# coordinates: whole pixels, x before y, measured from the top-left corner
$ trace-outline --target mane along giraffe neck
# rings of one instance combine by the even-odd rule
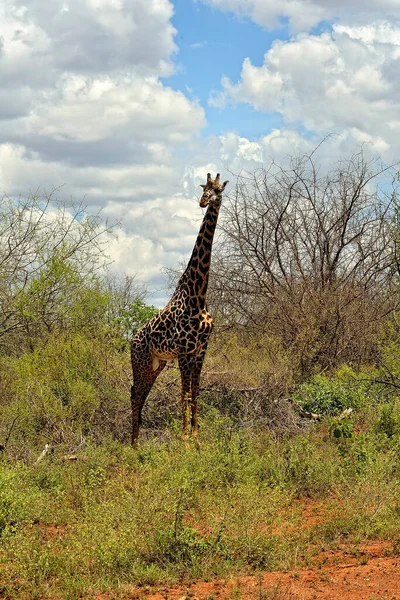
[[[203,219],[195,245],[187,266],[177,285],[176,289],[167,306],[174,302],[180,297],[188,303],[188,308],[192,314],[198,311],[203,310],[206,305],[206,299],[211,261],[211,253],[213,240],[218,218],[220,206],[208,205],[206,213]]]
[[[170,300],[164,309],[142,326],[131,341],[131,358],[134,383],[131,389],[132,421],[132,445],[136,446],[138,437],[143,405],[154,382],[165,366],[167,360],[178,359],[182,384],[183,434],[186,439],[188,434],[189,415],[191,424],[191,432],[197,443],[198,427],[197,401],[199,390],[200,376],[208,342],[213,326],[211,315],[207,311],[206,298],[211,260],[211,250],[223,192],[227,183],[220,184],[220,177],[218,173],[214,181],[208,173],[207,184],[200,186],[204,189],[199,205],[207,208],[190,260]]]

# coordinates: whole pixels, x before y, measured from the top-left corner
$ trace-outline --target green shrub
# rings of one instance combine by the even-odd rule
[[[398,400],[392,402],[388,404],[383,405],[380,409],[379,416],[377,421],[375,425],[375,430],[377,433],[381,433],[385,435],[389,438],[392,438],[400,435],[400,403]]]
[[[27,475],[28,471],[25,466],[21,464],[13,465],[0,465],[0,536],[2,531],[8,527],[13,527],[18,526],[22,523],[31,523],[39,520],[45,513],[45,503],[46,497],[39,487],[34,484],[27,485]]]
[[[331,379],[323,375],[317,375],[311,382],[302,384],[297,389],[293,397],[305,410],[316,414],[334,416],[339,414],[348,408],[356,409],[363,405],[366,401],[365,393],[363,387],[356,382],[352,383],[338,379]]]
[[[102,440],[108,435],[127,437],[129,425],[129,383],[122,374],[126,368],[127,354],[121,353],[105,339],[88,337],[83,333],[53,334],[46,344],[17,358],[8,359],[8,367],[13,373],[8,382],[8,401],[0,404],[0,440],[8,438],[7,451],[15,456],[27,458],[30,453],[40,451],[47,442],[53,447],[60,444],[73,448],[80,446],[83,440]]]

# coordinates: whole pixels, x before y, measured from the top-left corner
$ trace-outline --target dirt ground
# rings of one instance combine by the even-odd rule
[[[400,549],[388,540],[372,540],[355,545],[343,543],[339,548],[334,550],[328,549],[315,556],[308,568],[300,568],[285,572],[263,572],[256,576],[234,576],[230,578],[204,582],[198,581],[188,586],[178,585],[169,588],[161,586],[133,588],[126,593],[125,600],[315,600],[400,600]],[[331,512],[330,503],[308,500],[302,500],[298,508],[300,517],[299,526],[306,529],[324,522]],[[47,526],[42,531],[45,540],[53,536],[63,535],[66,526]],[[293,522],[285,521],[284,511],[281,520],[276,523],[276,533],[284,533],[293,529]],[[108,600],[114,596],[107,594],[96,595],[96,600]]]
[[[356,546],[342,546],[337,550],[326,550],[314,558],[311,566],[287,572],[266,572],[256,576],[235,577],[225,580],[217,580],[209,582],[197,582],[187,587],[181,586],[166,588],[135,590],[131,597],[144,600],[288,600],[400,600],[400,555],[393,553],[393,544],[387,541],[374,540]],[[305,501],[301,508],[301,527],[307,528],[324,521],[329,510],[325,502]],[[282,531],[285,527],[284,522],[276,527]]]
[[[375,542],[361,547],[357,555],[347,551],[327,552],[313,567],[285,573],[281,572],[272,572],[264,573],[257,577],[234,577],[230,580],[207,582],[198,582],[188,587],[175,587],[170,589],[146,590],[137,590],[133,597],[149,600],[309,600],[400,600],[400,557],[392,557],[386,556],[389,550],[389,544],[381,542]]]

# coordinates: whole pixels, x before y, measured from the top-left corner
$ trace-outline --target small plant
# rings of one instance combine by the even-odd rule
[[[294,395],[294,399],[307,411],[321,415],[335,416],[340,414],[345,410],[350,408],[355,409],[359,407],[365,400],[362,389],[356,384],[352,385],[347,381],[331,379],[323,375],[318,375],[309,383],[301,384]]]
[[[390,403],[385,405],[381,407],[379,418],[375,426],[376,432],[385,434],[388,438],[392,438],[400,434],[400,406],[399,402],[394,401]]]
[[[400,556],[400,537],[393,541],[392,554],[394,556]]]
[[[337,440],[349,439],[353,436],[354,430],[354,426],[352,422],[350,417],[346,416],[343,418],[339,417],[331,419],[329,429],[330,434]]]

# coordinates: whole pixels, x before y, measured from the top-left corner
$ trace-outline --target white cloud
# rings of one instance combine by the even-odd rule
[[[67,199],[71,196],[76,200],[84,199],[92,210],[102,209],[103,218],[108,219],[110,223],[119,223],[120,227],[115,230],[116,237],[110,237],[108,253],[113,262],[113,270],[133,275],[137,274],[140,281],[147,283],[152,290],[163,287],[163,267],[176,268],[190,255],[203,213],[198,204],[193,186],[182,166],[178,164],[168,168],[152,163],[142,166],[118,167],[103,169],[100,165],[82,168],[70,167],[58,162],[49,163],[38,158],[27,159],[25,147],[2,143],[0,147],[0,181],[4,190],[13,189],[16,194],[26,195],[29,191],[43,195],[50,193],[54,187],[66,182],[65,186],[57,190],[55,197]],[[165,300],[165,291],[160,293],[161,303]],[[204,171],[198,180],[204,182]],[[181,189],[186,189],[188,193],[182,194]]]
[[[51,0],[13,0],[2,5],[2,35],[6,34],[4,48],[10,60],[16,62],[21,56],[38,61],[45,59],[56,68],[68,71],[104,73],[125,68],[143,75],[167,74],[173,68],[169,58],[177,49],[174,40],[175,30],[170,21],[173,14],[173,6],[170,0]]]
[[[262,67],[253,65],[249,59],[244,60],[240,81],[234,84],[227,78],[222,80],[222,91],[213,95],[210,102],[222,106],[226,101],[247,102],[259,110],[280,112],[287,124],[302,124],[311,131],[323,135],[333,132],[348,136],[350,133],[357,142],[367,141],[381,154],[390,150],[392,154],[400,152],[399,135],[400,93],[400,30],[384,22],[366,27],[334,26],[332,33],[324,33],[318,36],[302,34],[287,42],[277,41],[265,55]]]
[[[197,42],[190,44],[190,48],[195,49],[199,49],[204,48],[208,46],[208,41],[206,40],[202,40],[204,41]]]
[[[153,289],[162,286],[162,266],[175,268],[189,257],[203,213],[196,202],[206,173],[221,171],[222,178],[234,180],[229,172],[251,171],[274,158],[278,161],[291,154],[311,151],[329,126],[343,135],[330,143],[327,155],[345,151],[355,141],[367,141],[384,152],[399,139],[399,30],[392,24],[337,25],[333,34],[299,36],[291,42],[279,42],[268,52],[261,68],[246,60],[239,83],[224,80],[222,92],[214,94],[214,103],[222,105],[227,101],[248,102],[261,110],[280,111],[286,122],[285,126],[252,140],[232,132],[202,140],[198,136],[205,123],[205,112],[198,102],[167,86],[161,78],[174,71],[175,30],[171,22],[174,7],[170,0],[9,0],[0,4],[0,188],[11,196],[65,185],[57,195],[84,200],[92,209],[102,207],[105,216],[122,223],[118,238],[110,241],[110,253],[115,262],[114,269],[137,275]],[[288,17],[296,28],[323,18],[338,6],[344,11],[345,1],[300,0],[277,3],[270,0],[208,0],[223,9],[247,11],[257,22],[268,25],[281,16]],[[316,133],[314,140],[303,138],[295,129],[300,121]],[[377,8],[375,0],[364,0],[370,10]],[[384,9],[390,7],[390,0],[383,0]]]
[[[180,92],[164,86],[155,78],[124,77],[118,76],[92,79],[81,75],[73,75],[66,77],[61,77],[56,87],[42,101],[37,103],[33,112],[27,116],[20,118],[17,123],[18,135],[25,140],[33,135],[60,140],[73,141],[78,143],[93,142],[109,138],[128,143],[135,137],[135,142],[155,142],[159,145],[166,142],[174,144],[188,141],[205,123],[203,110],[196,102],[190,101]],[[5,128],[0,136],[11,136],[16,124],[10,123],[9,129]]]
[[[200,0],[204,3],[216,8],[250,18],[256,23],[270,29],[275,28],[287,19],[293,31],[308,31],[322,21],[340,18],[346,20],[366,21],[376,18],[381,18],[384,13],[392,19],[400,17],[400,4],[398,0],[282,0],[278,2],[274,0]]]
[[[170,21],[174,9],[170,0],[76,0],[12,0],[0,3],[0,79],[2,83],[2,92],[0,98],[0,119],[12,112],[16,114],[28,114],[36,103],[48,99],[61,77],[67,74],[81,75],[95,78],[117,75],[150,77],[165,76],[173,71],[172,57],[177,49],[174,40],[176,32]]]
[[[120,220],[122,227],[117,241],[111,241],[110,250],[118,265],[132,274],[138,271],[143,280],[152,282],[160,280],[160,265],[175,266],[188,248],[188,241],[194,242],[197,225],[188,215],[193,211],[181,207],[188,199],[179,196],[185,181],[184,165],[177,155],[183,145],[188,151],[205,123],[205,112],[198,102],[164,84],[159,77],[171,74],[174,69],[173,59],[177,49],[174,39],[176,32],[171,22],[174,7],[170,0],[10,0],[0,4],[0,122],[0,190],[12,196],[32,192],[46,193],[60,186],[58,197],[82,199],[93,209],[101,207],[110,220]]]

